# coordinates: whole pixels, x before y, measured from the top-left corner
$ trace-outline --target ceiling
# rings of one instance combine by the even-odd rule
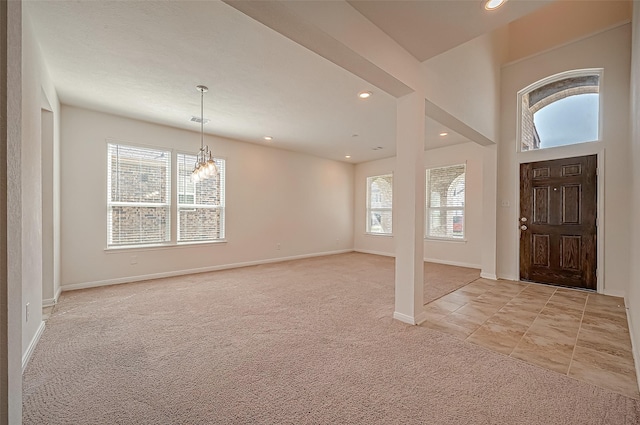
[[[421,62],[488,32],[492,31],[553,2],[553,0],[510,0],[501,7],[490,13],[485,10],[483,0],[420,1],[390,0],[373,1],[367,0],[347,0],[351,5]]]
[[[28,1],[25,5],[61,103],[191,130],[199,132],[199,125],[188,120],[200,114],[200,96],[195,87],[199,84],[208,85],[204,116],[212,121],[205,126],[205,133],[356,163],[395,155],[396,98],[250,18],[227,4],[216,1],[147,1],[141,2],[51,1]],[[474,15],[462,12],[467,9],[478,9],[475,1],[379,2],[350,2],[401,44],[407,34],[394,34],[400,25],[388,25],[382,17],[387,12],[397,24],[406,16],[412,6],[431,22],[433,13],[443,13],[440,28],[468,27],[464,21],[455,20],[457,15],[472,20]],[[451,39],[441,36],[422,39],[429,48],[414,52],[415,47],[405,46],[416,58],[451,48],[451,44],[466,41],[484,28],[476,25]],[[469,141],[428,118],[425,127],[425,150]],[[371,91],[374,95],[365,101],[356,97],[360,91]],[[408,21],[414,32],[425,26],[414,19]],[[431,6],[436,3],[461,3],[468,7]],[[393,14],[393,4],[403,5]],[[273,136],[273,141],[265,142],[263,136]],[[437,135],[443,131],[450,132],[445,138]],[[493,19],[486,28],[499,24]],[[426,32],[419,37],[433,37]],[[518,10],[530,10],[531,5]]]

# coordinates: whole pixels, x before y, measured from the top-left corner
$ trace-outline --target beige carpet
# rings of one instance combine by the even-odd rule
[[[37,424],[485,424],[638,424],[640,411],[637,401],[484,349],[430,329],[405,325],[391,319],[393,308],[393,261],[366,254],[353,253],[190,276],[64,293],[24,375],[24,424]]]

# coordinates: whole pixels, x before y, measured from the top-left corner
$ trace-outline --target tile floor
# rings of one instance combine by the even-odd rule
[[[426,305],[428,318],[422,325],[504,354],[634,398],[640,398],[635,371],[624,299],[575,290],[521,282],[477,280]]]

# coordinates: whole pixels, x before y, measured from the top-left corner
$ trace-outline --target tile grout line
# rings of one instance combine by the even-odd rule
[[[490,318],[494,317],[496,313],[501,311],[503,307],[519,295],[527,288],[528,288],[529,284],[525,284],[527,285],[522,289],[515,295],[496,312],[483,321],[471,334],[467,336],[464,340],[465,342],[470,337],[486,323]],[[509,355],[506,356],[510,356],[510,353]]]
[[[511,351],[509,355],[510,358],[512,356],[511,355],[528,332],[538,318],[540,314],[546,307],[549,301],[553,295],[557,292],[557,287],[551,294],[547,300],[527,329],[520,338],[518,342]]]
[[[461,341],[465,341],[486,323],[489,319],[495,315],[494,313],[481,323],[481,324]],[[453,313],[468,305],[471,302],[466,302],[465,304],[459,307],[455,310],[451,311],[445,315],[440,319],[438,319],[438,322],[445,318],[449,316]],[[480,277],[468,283],[462,287],[455,290],[449,293],[453,293],[467,286],[480,279]],[[481,296],[486,294],[490,290],[484,290],[484,292],[475,296],[474,300]],[[451,324],[462,328],[464,327],[451,323]],[[497,311],[500,311],[503,306]],[[521,290],[518,294],[523,291]],[[465,316],[467,315],[462,314]]]
[[[585,313],[588,300],[591,294],[587,294],[587,296],[585,299],[585,304],[584,304],[582,313],[578,330],[575,340],[573,349],[568,369],[566,375],[569,376],[569,375],[575,354],[580,333]]]

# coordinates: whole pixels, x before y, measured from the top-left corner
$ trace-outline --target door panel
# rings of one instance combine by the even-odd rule
[[[520,173],[521,180],[520,187],[520,278],[523,280],[596,290],[596,218],[597,206],[596,173],[597,157],[593,155],[583,157],[521,164]]]

